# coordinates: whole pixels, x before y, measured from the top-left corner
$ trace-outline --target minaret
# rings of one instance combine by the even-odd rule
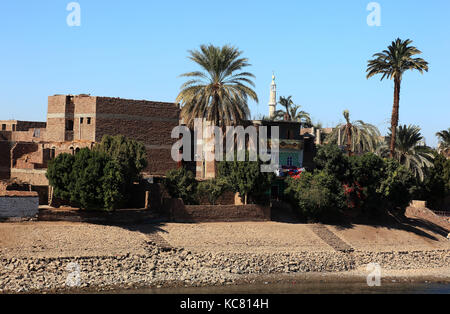
[[[275,76],[273,73],[272,77],[272,81],[270,89],[270,93],[269,110],[269,118],[273,118],[275,114],[277,102],[276,99],[276,89]]]

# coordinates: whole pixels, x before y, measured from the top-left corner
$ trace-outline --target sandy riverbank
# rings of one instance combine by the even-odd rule
[[[358,281],[365,280],[367,274],[366,265],[370,263],[380,263],[383,280],[420,280],[438,282],[450,282],[450,242],[444,237],[441,229],[422,224],[404,229],[391,227],[352,226],[345,228],[335,226],[309,225],[269,222],[263,223],[162,224],[158,225],[108,226],[81,223],[32,222],[0,224],[0,288],[2,293],[33,292],[102,291],[149,287],[204,287],[281,281],[286,276],[300,276],[303,280]],[[67,286],[77,282],[79,278],[79,288]]]

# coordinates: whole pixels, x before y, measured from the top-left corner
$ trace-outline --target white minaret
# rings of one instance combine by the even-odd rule
[[[270,89],[270,93],[269,110],[269,118],[273,118],[275,114],[277,104],[276,97],[276,89],[275,76],[273,73],[272,77],[272,81]]]

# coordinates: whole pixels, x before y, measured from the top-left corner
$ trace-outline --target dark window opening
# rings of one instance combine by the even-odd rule
[[[80,152],[80,148],[76,148],[75,150],[75,154],[79,153]]]
[[[83,123],[84,118],[80,118],[80,124],[84,124]]]
[[[66,129],[68,131],[73,131],[74,125],[74,124],[73,120],[67,120]]]
[[[12,131],[15,131],[16,130],[16,126],[14,123],[12,126]]]
[[[50,158],[53,159],[54,159],[56,155],[56,151],[55,148],[52,148],[50,151]]]
[[[6,124],[2,124],[2,131],[5,131],[6,129]]]
[[[91,119],[89,116],[87,119],[87,124],[91,124]]]

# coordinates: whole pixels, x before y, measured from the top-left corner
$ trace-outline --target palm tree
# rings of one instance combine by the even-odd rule
[[[359,120],[351,122],[350,119],[350,113],[346,109],[343,113],[346,122],[335,127],[332,132],[328,136],[327,140],[331,143],[335,143],[339,145],[343,145],[345,144],[347,152],[350,156],[353,153],[374,152],[378,144],[381,135],[377,127]]]
[[[450,150],[450,128],[446,129],[448,130],[443,130],[439,132],[436,133],[436,135],[439,139],[439,147],[438,147],[440,152],[446,152],[446,151]]]
[[[309,113],[298,109],[302,107],[299,105],[295,105],[292,100],[292,96],[286,97],[280,97],[279,104],[286,108],[283,110],[277,110],[274,115],[274,120],[278,120],[293,121],[299,122],[307,124],[311,124],[311,119]]]
[[[433,153],[428,147],[421,145],[423,138],[420,132],[420,127],[413,125],[407,125],[397,127],[396,138],[396,145],[394,154],[394,158],[411,170],[415,176],[420,178],[423,182],[425,169],[429,167],[433,167],[432,161],[434,157]],[[382,157],[386,157],[390,153],[387,145],[383,144],[377,149],[377,153]],[[392,132],[388,136],[388,141],[391,142]]]
[[[247,101],[249,97],[258,103],[258,98],[255,92],[251,87],[255,86],[252,80],[255,76],[248,72],[240,71],[244,68],[250,65],[247,58],[241,58],[242,52],[236,48],[226,45],[222,47],[218,47],[211,45],[201,45],[199,50],[189,51],[189,59],[197,63],[203,70],[181,74],[181,77],[187,77],[190,79],[181,86],[181,90],[176,100],[182,105],[181,116],[187,125],[192,126],[195,118],[205,118],[209,121],[213,121],[215,126],[237,125],[248,119],[250,114]]]
[[[409,39],[404,41],[399,38],[397,38],[387,49],[380,53],[373,54],[374,59],[368,61],[367,74],[367,79],[378,74],[382,74],[381,81],[385,78],[394,80],[394,100],[391,121],[391,131],[392,135],[390,146],[390,157],[392,158],[395,153],[395,142],[397,137],[396,134],[399,118],[399,112],[400,92],[403,75],[407,70],[418,70],[422,75],[424,71],[428,72],[428,62],[420,58],[412,58],[416,55],[423,53],[415,47],[410,45],[413,41]]]

